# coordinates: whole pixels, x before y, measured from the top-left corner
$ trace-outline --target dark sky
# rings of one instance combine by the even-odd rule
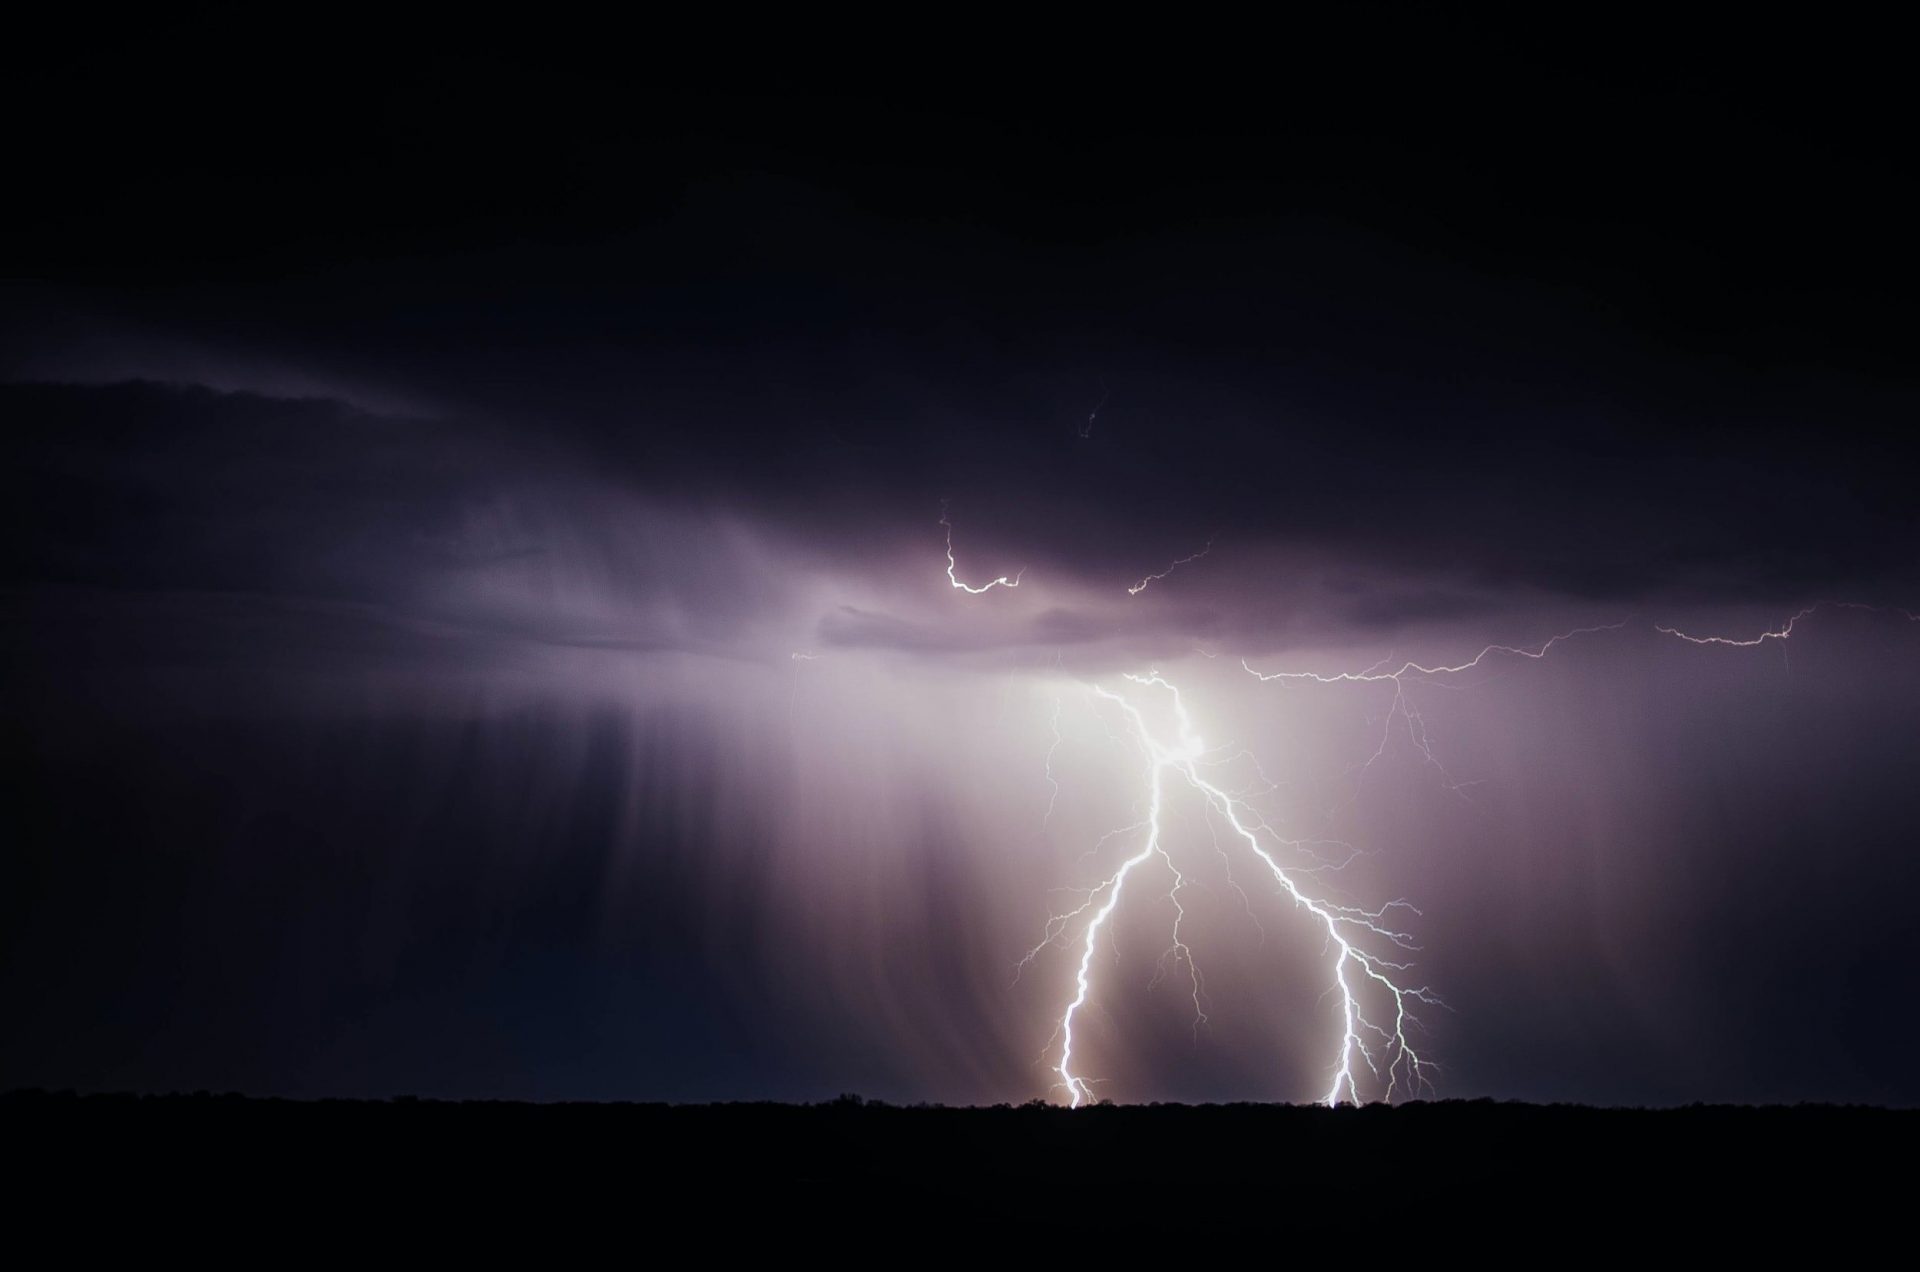
[[[1423,901],[1422,963],[1453,1009],[1433,1025],[1442,1093],[1622,1101],[1836,1098],[1911,1104],[1910,894],[1920,558],[1911,472],[1916,200],[1904,87],[1862,33],[1510,28],[1380,10],[1262,32],[795,27],[746,33],[674,21],[629,32],[268,27],[234,9],[196,26],[27,30],[0,79],[11,134],[0,252],[0,418],[5,418],[7,879],[0,887],[0,1084],[332,1094],[997,1099],[1049,1094],[1042,1053],[1068,961],[1008,981],[1089,842],[1127,817],[1129,773],[1084,686],[1157,665],[1186,678],[1210,723],[1260,755],[1276,822],[1363,848],[1354,894]],[[1307,1098],[1324,1086],[1311,945],[1260,958],[1243,929],[1220,936],[1214,1020],[1196,1040],[1117,950],[1095,1048],[1117,1098]],[[1237,666],[1354,671],[1390,654],[1430,662],[1619,621],[1546,660],[1419,691],[1441,778],[1375,685],[1273,687]],[[1689,646],[1654,626],[1751,637],[1822,601],[1787,641]],[[1021,575],[1021,589],[960,596],[944,578],[943,500],[963,580]],[[1208,553],[1132,597],[1126,587],[1211,543]],[[1050,806],[1050,758],[1083,780]]]

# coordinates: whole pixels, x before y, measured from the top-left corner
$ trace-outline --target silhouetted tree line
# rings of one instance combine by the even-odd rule
[[[449,1213],[486,1225],[506,1214],[646,1214],[665,1224],[715,1212],[738,1222],[777,1213],[816,1223],[859,1198],[863,1215],[913,1217],[922,1224],[1084,1223],[1096,1208],[1126,1229],[1191,1225],[1196,1207],[1227,1225],[1284,1217],[1292,1240],[1349,1240],[1357,1225],[1373,1235],[1461,1223],[1590,1230],[1599,1218],[1712,1235],[1716,1243],[1794,1227],[1810,1242],[1829,1240],[1828,1223],[1905,1215],[1911,1197],[1903,1160],[1920,1112],[1826,1105],[1615,1109],[1470,1100],[1335,1109],[1265,1104],[1060,1106],[1039,1101],[978,1107],[891,1104],[850,1093],[813,1105],[754,1102],[703,1104],[250,1098],[230,1093],[149,1095],[16,1091],[0,1097],[0,1140],[22,1183],[11,1198],[17,1211],[78,1206],[89,1217],[140,1204],[173,1216],[217,1212],[308,1225],[318,1213],[379,1219]]]

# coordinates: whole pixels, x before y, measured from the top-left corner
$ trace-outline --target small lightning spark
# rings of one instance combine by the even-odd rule
[[[1085,423],[1078,428],[1078,436],[1084,440],[1090,438],[1099,411],[1103,409],[1111,392],[1103,388],[1102,396],[1090,412]]]
[[[1363,1101],[1362,1068],[1374,1078],[1368,1085],[1386,1099],[1429,1088],[1428,1071],[1433,1065],[1412,1044],[1413,1004],[1445,1005],[1427,988],[1402,982],[1410,966],[1390,952],[1415,949],[1411,936],[1390,926],[1389,912],[1413,907],[1401,900],[1373,910],[1337,904],[1311,893],[1275,855],[1266,823],[1237,797],[1202,775],[1201,764],[1210,754],[1196,734],[1181,692],[1157,672],[1124,677],[1133,685],[1170,694],[1176,723],[1172,738],[1158,737],[1140,706],[1127,695],[1095,684],[1093,693],[1120,709],[1147,761],[1147,834],[1143,844],[1089,892],[1080,907],[1050,919],[1042,942],[1022,960],[1022,968],[1084,917],[1073,992],[1053,1035],[1061,1043],[1057,1071],[1073,1108],[1093,1098],[1091,1080],[1075,1071],[1075,1023],[1093,994],[1093,966],[1100,944],[1133,874],[1157,859],[1167,872],[1174,919],[1171,941],[1157,968],[1156,983],[1173,966],[1187,969],[1196,1032],[1208,1019],[1204,982],[1182,928],[1187,913],[1179,898],[1188,881],[1169,848],[1163,825],[1169,774],[1200,795],[1203,808],[1222,818],[1287,898],[1325,935],[1331,956],[1329,993],[1338,995],[1341,1027],[1330,1084],[1322,1100],[1329,1105]],[[1368,1001],[1388,1012],[1378,1023],[1368,1016]]]
[[[981,586],[972,586],[957,579],[955,558],[952,541],[952,526],[949,515],[947,502],[943,501],[939,524],[945,528],[946,540],[947,575],[953,588],[975,595],[984,593],[995,587],[1017,588],[1024,573],[1024,567],[1010,579],[1005,576],[999,577]]]
[[[1146,590],[1152,582],[1163,580],[1181,566],[1203,558],[1210,552],[1218,536],[1211,536],[1203,548],[1188,556],[1176,559],[1158,573],[1149,574],[1127,588],[1128,595],[1136,596]]]

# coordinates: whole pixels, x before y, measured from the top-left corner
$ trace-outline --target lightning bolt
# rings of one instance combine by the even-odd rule
[[[1202,549],[1188,556],[1176,559],[1158,573],[1149,574],[1127,588],[1128,595],[1136,596],[1148,588],[1152,582],[1163,580],[1179,567],[1205,557],[1210,552],[1218,536],[1211,536]]]
[[[1776,629],[1766,630],[1751,638],[1694,635],[1671,627],[1656,625],[1656,631],[1696,645],[1715,645],[1742,648],[1758,647],[1769,641],[1787,641],[1793,636],[1796,626],[1823,609],[1845,609],[1881,614],[1897,614],[1909,621],[1920,621],[1920,615],[1904,609],[1879,606],[1856,602],[1829,602],[1811,604],[1792,615]]]
[[[1407,978],[1413,966],[1402,955],[1418,947],[1390,916],[1402,910],[1418,915],[1412,904],[1400,899],[1375,909],[1338,903],[1308,885],[1307,880],[1343,869],[1356,855],[1348,845],[1343,859],[1326,856],[1324,843],[1279,837],[1247,801],[1201,771],[1210,760],[1179,689],[1157,671],[1123,677],[1139,690],[1168,694],[1175,726],[1170,736],[1158,734],[1134,695],[1094,684],[1091,692],[1119,710],[1145,760],[1145,820],[1102,837],[1086,856],[1094,856],[1110,840],[1145,829],[1145,838],[1072,909],[1049,917],[1041,941],[1020,960],[1015,979],[1045,950],[1061,943],[1077,928],[1079,951],[1071,994],[1043,1054],[1060,1044],[1055,1070],[1073,1108],[1094,1099],[1092,1080],[1076,1070],[1076,1025],[1093,997],[1095,959],[1131,882],[1144,871],[1156,870],[1164,877],[1174,920],[1170,940],[1156,967],[1153,985],[1178,968],[1186,971],[1196,1031],[1209,1020],[1205,982],[1183,929],[1188,914],[1180,895],[1190,885],[1164,830],[1170,783],[1196,794],[1205,810],[1213,849],[1228,865],[1228,882],[1252,916],[1251,900],[1231,872],[1232,861],[1213,826],[1215,817],[1298,913],[1325,936],[1330,994],[1338,1000],[1339,1034],[1324,1101],[1328,1105],[1431,1091],[1432,1062],[1415,1045],[1416,1005],[1445,1006],[1432,990]],[[1260,680],[1394,685],[1394,696],[1380,744],[1368,764],[1385,752],[1399,722],[1420,754],[1443,773],[1408,685],[1468,673],[1498,658],[1540,660],[1567,640],[1625,628],[1624,621],[1566,631],[1535,646],[1487,645],[1465,662],[1433,665],[1385,660],[1359,672],[1259,672],[1242,660],[1243,669]],[[1054,746],[1048,750],[1049,816],[1059,791],[1050,766],[1059,739],[1057,700],[1053,716]],[[1241,751],[1229,759],[1248,759],[1265,790],[1274,788],[1252,755]],[[1307,854],[1310,865],[1287,865],[1277,853],[1282,849]],[[1142,581],[1131,594],[1213,546]]]
[[[947,575],[953,588],[974,595],[982,594],[996,587],[1017,588],[1024,573],[1024,567],[1011,579],[1001,576],[981,586],[972,586],[958,579],[956,571],[957,565],[952,544],[952,526],[949,515],[947,502],[943,500],[939,524],[945,528],[946,542]]]
[[[1146,761],[1146,839],[1089,892],[1083,905],[1049,920],[1043,941],[1021,962],[1024,968],[1043,949],[1058,942],[1077,920],[1082,920],[1073,995],[1061,1013],[1054,1035],[1061,1045],[1056,1070],[1074,1108],[1093,1098],[1091,1080],[1076,1070],[1075,1024],[1092,997],[1094,960],[1131,878],[1154,862],[1164,869],[1175,916],[1170,943],[1156,971],[1156,983],[1171,965],[1187,969],[1196,1030],[1207,1021],[1205,985],[1181,926],[1187,915],[1179,896],[1188,883],[1167,840],[1164,824],[1170,779],[1197,795],[1206,811],[1221,818],[1275,886],[1325,937],[1330,959],[1328,993],[1338,998],[1340,1029],[1325,1104],[1363,1101],[1363,1070],[1372,1077],[1367,1086],[1385,1099],[1431,1087],[1427,1071],[1434,1066],[1413,1046],[1414,1004],[1445,1005],[1427,988],[1404,981],[1411,965],[1397,955],[1415,949],[1411,936],[1394,928],[1387,916],[1395,910],[1417,911],[1403,900],[1372,910],[1337,904],[1308,890],[1300,878],[1311,871],[1287,868],[1275,854],[1276,847],[1293,846],[1273,835],[1262,819],[1243,801],[1203,774],[1201,766],[1209,754],[1197,735],[1181,692],[1157,672],[1123,677],[1140,690],[1168,693],[1176,724],[1170,736],[1158,735],[1134,696],[1094,684],[1092,692],[1121,711]],[[1378,1020],[1369,1015],[1369,1002],[1385,1011]]]
[[[1234,793],[1202,771],[1242,758],[1251,762],[1262,790],[1275,789],[1254,758],[1243,750],[1223,761],[1203,747],[1180,689],[1157,671],[1123,676],[1126,687],[1088,686],[1096,697],[1116,709],[1144,761],[1144,818],[1100,837],[1080,860],[1099,858],[1108,844],[1146,832],[1102,880],[1079,892],[1080,904],[1048,918],[1040,941],[1017,963],[1015,981],[1049,948],[1077,944],[1072,993],[1061,1010],[1042,1058],[1059,1049],[1052,1066],[1072,1108],[1094,1100],[1093,1080],[1082,1072],[1076,1029],[1095,994],[1095,962],[1131,885],[1149,873],[1161,877],[1172,914],[1171,934],[1148,987],[1184,970],[1196,1034],[1210,1019],[1205,981],[1187,937],[1189,875],[1179,862],[1186,849],[1170,841],[1166,824],[1169,801],[1184,792],[1196,798],[1230,886],[1253,919],[1252,899],[1233,874],[1230,846],[1237,846],[1302,919],[1325,938],[1327,991],[1337,1005],[1338,1027],[1323,1104],[1388,1100],[1433,1090],[1429,1072],[1438,1067],[1415,1046],[1419,1006],[1446,1007],[1430,987],[1415,983],[1405,954],[1418,948],[1393,915],[1420,911],[1403,899],[1371,909],[1334,900],[1312,882],[1344,868],[1357,855],[1349,845],[1281,837],[1254,809],[1246,792]],[[1455,791],[1460,790],[1436,756],[1412,686],[1443,683],[1501,660],[1539,661],[1567,642],[1627,628],[1626,620],[1565,630],[1534,646],[1488,644],[1463,662],[1431,664],[1388,658],[1359,671],[1259,671],[1242,658],[1241,668],[1261,682],[1392,685],[1392,697],[1380,741],[1361,769],[1384,756],[1398,730]],[[1919,623],[1920,614],[1851,602],[1824,602],[1804,607],[1776,626],[1751,637],[1704,635],[1654,623],[1654,631],[1695,645],[1743,648],[1790,640],[1799,626],[1824,607],[1892,613]],[[1052,764],[1061,744],[1060,699],[1055,696],[1050,717],[1051,741],[1043,766],[1050,793],[1042,825],[1051,821],[1061,791]],[[1023,573],[975,587],[958,579],[947,506],[943,502],[940,523],[946,530],[948,579],[954,588],[977,595],[997,586],[1016,587]],[[1171,706],[1172,730],[1155,729],[1140,699],[1163,692]],[[1201,549],[1128,587],[1133,596],[1212,550],[1214,538]],[[1281,851],[1305,857],[1305,864],[1283,862]],[[1346,851],[1337,859],[1324,851],[1330,845]]]
[[[1554,636],[1534,648],[1495,644],[1484,647],[1469,660],[1457,664],[1428,666],[1409,660],[1390,670],[1391,657],[1359,672],[1326,673],[1309,671],[1260,672],[1241,659],[1242,668],[1262,682],[1310,682],[1325,685],[1350,683],[1365,684],[1390,683],[1395,687],[1378,747],[1359,768],[1365,770],[1385,754],[1396,732],[1396,721],[1403,727],[1411,745],[1441,776],[1451,790],[1464,795],[1464,784],[1454,781],[1433,750],[1420,709],[1408,692],[1409,682],[1437,680],[1475,670],[1495,656],[1539,660],[1561,644],[1580,637],[1624,629],[1628,621],[1578,628]]]
[[[1814,613],[1820,606],[1816,605],[1804,608],[1787,619],[1778,629],[1765,631],[1750,639],[1715,636],[1699,636],[1690,634],[1671,627],[1656,625],[1655,631],[1698,645],[1717,645],[1746,648],[1759,646],[1770,640],[1786,641],[1790,638],[1796,625]],[[1864,606],[1849,606],[1855,608],[1869,608]]]
[[[1049,918],[1042,940],[1019,963],[1023,971],[1043,950],[1072,941],[1079,947],[1072,988],[1043,1056],[1060,1046],[1054,1069],[1072,1107],[1094,1099],[1093,1080],[1082,1072],[1076,1030],[1095,994],[1095,961],[1129,889],[1150,873],[1163,879],[1174,919],[1169,943],[1156,966],[1152,985],[1181,968],[1186,972],[1196,1031],[1209,1020],[1205,983],[1184,929],[1189,914],[1180,897],[1191,884],[1165,828],[1169,801],[1183,790],[1199,798],[1215,850],[1228,865],[1228,882],[1253,914],[1249,896],[1233,878],[1228,846],[1238,846],[1302,918],[1326,937],[1328,996],[1336,1000],[1338,1028],[1325,1104],[1386,1099],[1432,1090],[1429,1072],[1437,1067],[1415,1045],[1418,1006],[1445,1006],[1429,987],[1413,983],[1403,952],[1417,948],[1392,915],[1419,912],[1401,899],[1375,909],[1337,903],[1308,881],[1342,869],[1355,855],[1327,856],[1324,843],[1280,837],[1248,803],[1248,794],[1231,792],[1204,771],[1223,763],[1203,746],[1180,690],[1157,671],[1123,677],[1127,687],[1089,686],[1099,699],[1117,709],[1145,761],[1145,819],[1103,836],[1081,860],[1098,856],[1108,842],[1145,831],[1145,837],[1071,909]],[[1491,643],[1463,662],[1430,664],[1386,659],[1360,671],[1258,671],[1242,659],[1242,669],[1262,681],[1392,685],[1393,697],[1381,739],[1366,766],[1384,754],[1399,728],[1421,756],[1444,774],[1410,687],[1446,681],[1503,660],[1541,660],[1568,641],[1625,629],[1624,621],[1567,630],[1531,647]],[[1750,648],[1790,640],[1811,617],[1824,609],[1853,609],[1920,621],[1913,611],[1849,602],[1819,602],[1752,636],[1704,635],[1654,623],[1653,631],[1699,646]],[[1141,701],[1150,692],[1168,695],[1174,727],[1156,729]],[[1274,788],[1250,753],[1227,757],[1251,761],[1261,790]],[[1283,862],[1281,851],[1306,854],[1308,865]],[[1185,562],[1179,561],[1142,581],[1131,594]],[[1055,749],[1059,741],[1057,699],[1053,713]],[[1058,797],[1048,750],[1048,779]],[[1214,827],[1223,822],[1227,844]]]
[[[1755,648],[1770,642],[1779,642],[1784,665],[1791,671],[1791,663],[1788,645],[1798,626],[1820,611],[1827,609],[1844,609],[1884,615],[1897,615],[1909,621],[1920,621],[1920,616],[1904,609],[1872,605],[1858,602],[1841,602],[1825,601],[1808,605],[1790,616],[1776,628],[1764,630],[1751,638],[1692,634],[1673,627],[1655,625],[1655,631],[1695,645],[1737,648]]]

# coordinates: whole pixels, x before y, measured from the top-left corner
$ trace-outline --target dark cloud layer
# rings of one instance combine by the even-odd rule
[[[1621,599],[1657,592],[1790,599],[1837,584],[1890,600],[1912,591],[1915,527],[1898,460],[1915,401],[1909,367],[1912,181],[1877,157],[1887,136],[1871,74],[1796,91],[1728,66],[1700,75],[1684,33],[1630,78],[1599,52],[1573,63],[1517,34],[1426,32],[1454,57],[1371,48],[1363,81],[1339,60],[1194,93],[1034,82],[1011,94],[961,96],[932,68],[917,92],[889,79],[807,92],[788,71],[739,85],[450,39],[347,53],[324,42],[267,70],[179,37],[56,61],[17,90],[72,112],[26,156],[5,323],[15,378],[180,380],[429,411],[472,427],[543,436],[633,486],[744,502],[807,538],[906,534],[948,496],[978,549],[1129,582],[1218,532],[1230,543],[1299,542],[1483,583]],[[367,70],[351,95],[334,91],[336,55]],[[133,187],[159,192],[120,216]]]

